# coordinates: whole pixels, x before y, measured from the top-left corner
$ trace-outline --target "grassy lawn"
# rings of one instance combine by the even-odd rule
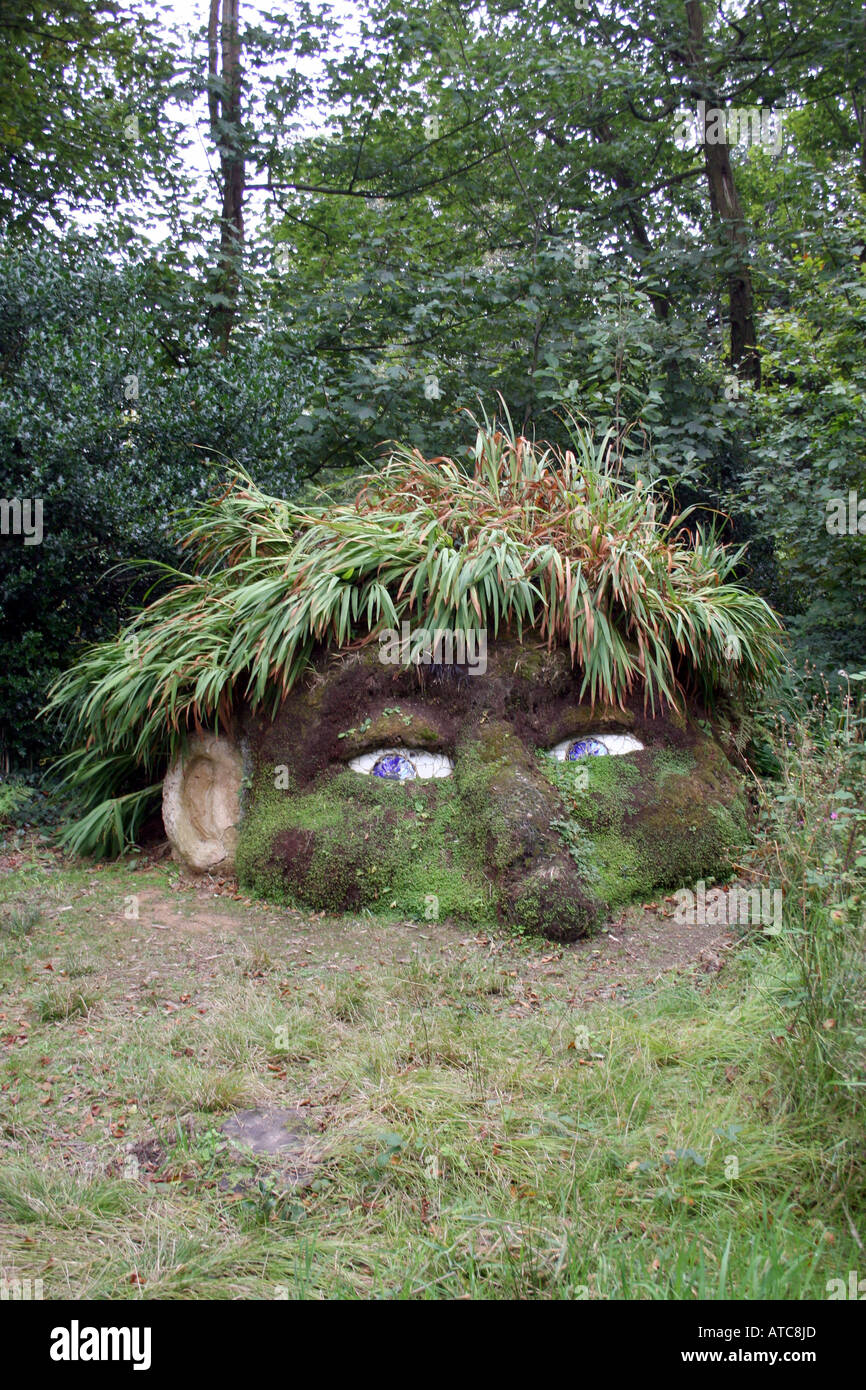
[[[231,884],[192,883],[167,862],[144,858],[95,867],[63,860],[40,839],[0,859],[0,1262],[4,1276],[43,1280],[44,1298],[765,1298],[824,1298],[826,1283],[864,1260],[839,1173],[853,1140],[843,1124],[828,1138],[825,1111],[792,1102],[785,1020],[778,1004],[779,943],[752,931],[675,926],[664,903],[630,910],[597,939],[563,947],[507,935],[471,936],[452,923],[325,918],[238,900]],[[294,1111],[302,1138],[290,1155],[243,1157],[220,1130],[232,1112],[252,1106]]]

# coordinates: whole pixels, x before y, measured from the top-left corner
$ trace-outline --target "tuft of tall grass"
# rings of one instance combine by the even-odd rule
[[[841,696],[824,693],[803,715],[780,718],[773,741],[777,774],[760,787],[760,833],[751,856],[755,870],[769,887],[783,891],[782,931],[769,939],[769,997],[775,1006],[791,1106],[819,1121],[824,1129],[834,1133],[830,1183],[843,1191],[866,1188],[866,1171],[862,1151],[862,1132],[866,1109],[866,805],[862,794],[866,769],[866,703],[857,692],[863,690],[866,672],[847,677]]]
[[[0,935],[8,934],[11,938],[27,937],[42,920],[42,910],[34,904],[25,902],[20,904],[13,903],[4,908],[0,913]]]
[[[47,707],[71,747],[59,767],[86,802],[83,817],[65,833],[66,846],[77,852],[122,851],[159,793],[159,779],[189,730],[226,724],[239,701],[273,714],[320,644],[361,644],[410,617],[418,627],[537,633],[567,648],[582,674],[582,697],[619,706],[637,689],[649,707],[678,704],[689,689],[709,700],[720,687],[760,685],[781,663],[780,624],[764,601],[731,580],[742,551],[729,549],[711,532],[685,527],[689,512],[676,513],[659,491],[620,476],[608,434],[601,441],[575,426],[572,448],[558,453],[487,420],[477,428],[471,468],[397,444],[380,470],[365,477],[353,504],[295,506],[264,494],[242,472],[192,516],[183,541],[192,558],[191,572],[156,571],[171,587],[145,607],[115,639],[92,648],[53,686]]]

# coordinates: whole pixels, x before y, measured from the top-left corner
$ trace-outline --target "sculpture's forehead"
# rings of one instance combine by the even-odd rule
[[[382,660],[382,649],[371,644],[359,650],[324,653],[289,696],[273,720],[257,717],[253,734],[262,758],[271,763],[290,763],[304,783],[323,771],[376,747],[402,746],[452,752],[468,738],[495,745],[511,764],[583,731],[634,731],[643,743],[679,744],[689,737],[677,721],[647,718],[637,701],[633,708],[594,707],[581,693],[581,674],[573,668],[567,651],[537,643],[500,642],[488,643],[484,665],[428,663],[405,665]]]
[[[369,719],[384,736],[394,738],[421,721],[429,739],[437,738],[443,746],[453,745],[462,731],[502,720],[520,726],[546,720],[557,706],[572,710],[581,705],[579,683],[566,652],[536,644],[525,648],[515,643],[490,643],[482,657],[477,647],[470,662],[423,660],[407,664],[388,658],[388,649],[371,644],[357,651],[331,653],[319,659],[305,681],[290,695],[277,719],[303,726],[309,736],[327,737],[328,730],[355,742],[354,732]]]
[[[512,710],[563,700],[580,702],[580,679],[563,648],[549,648],[537,642],[525,646],[512,642],[493,642],[463,648],[466,660],[436,660],[449,654],[445,647],[432,645],[419,661],[394,660],[388,646],[368,646],[356,652],[335,652],[318,662],[305,690],[298,690],[297,702],[312,701],[324,714],[340,705],[366,699],[386,700],[395,694],[440,710],[444,718],[452,713],[464,719],[479,710],[503,716]]]

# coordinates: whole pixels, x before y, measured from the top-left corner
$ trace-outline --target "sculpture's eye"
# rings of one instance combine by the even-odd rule
[[[573,761],[589,756],[621,755],[640,750],[645,746],[631,735],[621,734],[596,734],[567,739],[562,741],[548,752],[559,761]]]
[[[350,760],[349,766],[354,771],[388,780],[404,781],[448,777],[453,771],[453,762],[447,755],[418,750],[392,748],[372,751]]]
[[[371,775],[392,780],[414,780],[417,775],[415,765],[403,755],[398,753],[391,753],[379,758],[373,767]]]
[[[565,760],[576,760],[585,756],[602,756],[607,754],[608,750],[597,738],[589,737],[573,741],[565,752]]]

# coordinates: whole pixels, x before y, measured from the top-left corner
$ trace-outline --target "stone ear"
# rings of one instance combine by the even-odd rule
[[[193,872],[202,873],[217,869],[221,872],[234,873],[235,853],[240,817],[243,762],[240,750],[233,740],[216,734],[202,734],[191,739],[184,755],[175,762],[164,779],[162,815],[167,837],[172,847],[173,857]]]

